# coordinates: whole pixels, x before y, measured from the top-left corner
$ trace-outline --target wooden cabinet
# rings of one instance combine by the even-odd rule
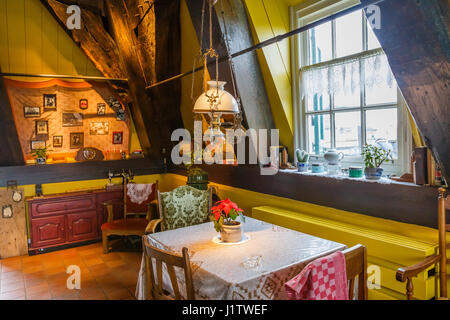
[[[102,190],[97,191],[62,194],[28,199],[28,213],[31,239],[29,251],[44,251],[48,248],[92,240],[96,240],[101,238],[101,226],[106,220],[106,214],[102,203],[109,200],[117,200],[119,201],[123,199],[123,191],[119,190],[112,191]],[[119,206],[116,210],[115,215],[117,219],[123,216],[123,210],[121,211]]]
[[[55,217],[50,217],[33,219],[33,221],[31,229],[32,247],[38,248],[39,247],[45,247],[62,244],[66,242],[65,231],[65,216],[53,216]]]
[[[91,212],[82,213],[68,214],[66,219],[67,223],[68,235],[67,239],[69,242],[85,240],[94,239],[98,237],[99,233],[97,227],[97,211],[89,211]]]

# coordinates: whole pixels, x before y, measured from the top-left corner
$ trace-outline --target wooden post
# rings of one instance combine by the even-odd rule
[[[447,182],[450,182],[450,141],[448,137],[450,122],[449,103],[449,91],[450,65],[449,58],[450,44],[446,21],[448,21],[448,2],[444,0],[435,1],[423,0],[415,1],[384,1],[376,5],[380,8],[381,28],[374,31],[386,54],[393,73],[420,132],[440,167]],[[369,0],[361,0],[362,5],[371,1]]]
[[[14,119],[10,103],[3,78],[4,77],[0,77],[0,136],[2,140],[2,151],[0,154],[0,166],[19,166],[25,164],[23,152],[21,146],[16,128]]]
[[[439,240],[440,256],[441,256],[439,268],[440,278],[440,298],[447,298],[447,256],[446,251],[447,253],[446,236],[446,212],[445,206],[446,196],[445,194],[447,189],[443,188],[439,188],[438,207]]]
[[[106,5],[106,10],[111,30],[118,48],[119,56],[129,81],[129,89],[134,102],[131,107],[131,112],[137,128],[138,132],[141,131],[140,140],[146,154],[150,154],[157,157],[161,153],[160,125],[159,120],[156,116],[155,107],[151,102],[145,91],[145,82],[143,76],[143,71],[139,63],[135,36],[131,26],[129,24],[127,12],[123,1],[119,0],[109,0]],[[142,142],[141,137],[143,130],[139,130],[138,123],[143,126],[148,135]]]

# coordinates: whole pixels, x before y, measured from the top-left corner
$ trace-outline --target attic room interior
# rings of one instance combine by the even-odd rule
[[[450,178],[450,72],[449,1],[441,0],[0,0],[0,140],[3,144],[0,159],[0,300],[207,300],[216,301],[243,300],[263,315],[275,300],[293,300],[284,307],[296,308],[296,300],[447,300],[450,277],[450,227],[448,189]],[[186,315],[179,305],[167,314]],[[191,317],[201,311],[189,309]]]

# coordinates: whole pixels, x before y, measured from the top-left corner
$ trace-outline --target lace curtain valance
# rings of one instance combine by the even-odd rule
[[[382,50],[373,50],[369,52],[363,53],[359,55],[318,64],[302,68],[300,73],[302,86],[302,97],[309,96],[316,94],[353,94],[365,85],[366,88],[383,87],[388,86],[391,88],[396,85],[395,79],[389,66],[386,56]],[[363,76],[360,75],[363,71]]]

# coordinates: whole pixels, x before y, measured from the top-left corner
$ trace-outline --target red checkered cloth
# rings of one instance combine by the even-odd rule
[[[348,291],[346,269],[345,257],[343,253],[339,251],[330,255],[315,260],[308,264],[297,276],[285,283],[285,289],[289,300],[349,300]]]

